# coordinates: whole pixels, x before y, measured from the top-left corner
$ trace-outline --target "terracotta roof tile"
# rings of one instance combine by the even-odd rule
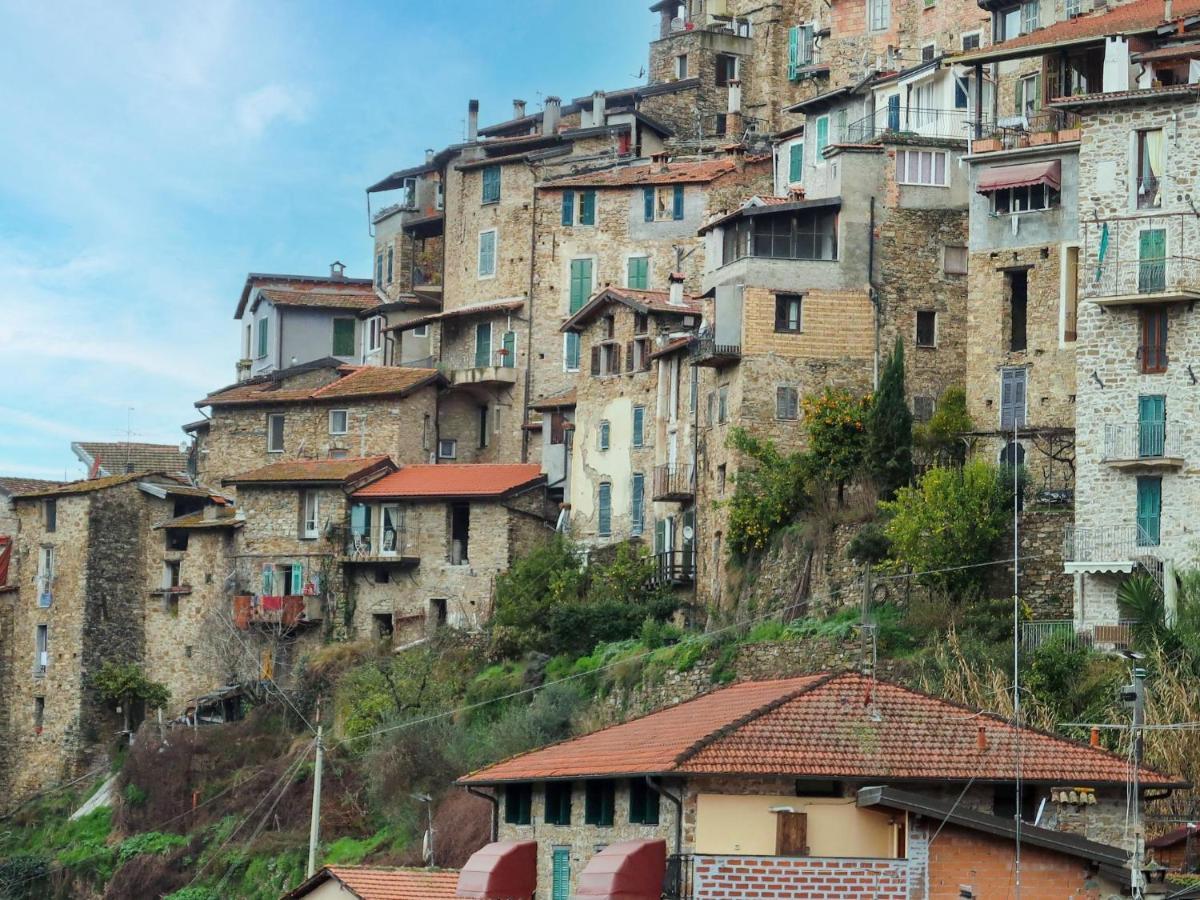
[[[318,387],[290,388],[278,387],[279,382],[271,378],[255,379],[217,391],[195,405],[200,406],[270,405],[310,401],[373,396],[405,395],[439,378],[437,370],[390,366],[359,367],[351,366],[339,366],[334,370],[341,376],[326,384]]]
[[[0,477],[0,493],[16,495],[55,488],[59,486],[61,482],[39,479],[19,477]]]
[[[610,302],[619,302],[633,307],[638,310],[661,314],[690,315],[699,315],[703,313],[703,299],[698,295],[684,294],[682,304],[671,304],[669,291],[641,290],[610,286],[600,291],[562,325],[561,330],[565,331],[578,329],[591,319],[605,305]]]
[[[505,300],[490,301],[462,306],[416,318],[391,326],[385,330],[396,331],[409,330],[443,320],[512,311],[524,306],[524,298],[513,298]]]
[[[223,483],[236,485],[310,483],[343,484],[354,481],[376,472],[386,472],[394,469],[394,465],[386,455],[354,458],[293,460],[277,462],[239,475],[224,479]]]
[[[112,442],[73,442],[72,448],[88,466],[98,457],[102,471],[111,474],[122,474],[128,471],[159,471],[182,472],[187,470],[187,454],[180,451],[178,444],[168,444]]]
[[[501,497],[523,487],[535,484],[543,478],[539,464],[442,464],[406,466],[353,494],[356,499],[470,497]]]
[[[738,162],[731,158],[698,161],[661,163],[612,169],[567,177],[547,182],[540,186],[544,189],[557,189],[581,186],[614,188],[674,184],[706,183],[737,170]],[[749,157],[744,161],[747,165],[760,162],[766,157]]]
[[[345,277],[295,275],[263,273],[249,273],[243,286],[235,314],[235,319],[241,319],[251,295],[258,288],[274,288],[287,291],[350,292],[366,289],[373,290],[373,283],[371,279],[361,279]]]
[[[151,479],[170,482],[176,481],[171,476],[156,472],[141,471],[69,482],[48,488],[35,490],[18,495],[15,499],[70,496],[87,494],[133,482]]]
[[[689,344],[690,340],[689,336],[684,336],[671,341],[649,354],[649,359],[655,359],[666,356],[685,348]]]
[[[612,728],[499,763],[463,780],[479,782],[671,772],[694,774],[783,775],[790,777],[946,780],[1009,780],[1013,779],[1017,729],[1001,719],[889,683],[849,673],[738,685]],[[1030,729],[1020,729],[1021,775],[1031,781],[1079,784],[1126,783],[1127,761],[1115,754]],[[1177,785],[1180,780],[1151,770],[1142,770],[1143,785]],[[980,728],[985,730],[986,749],[978,749]]]
[[[552,410],[567,407],[574,407],[577,401],[576,390],[573,388],[561,394],[540,399],[530,404],[531,409],[542,411],[547,410]]]
[[[341,309],[362,310],[378,304],[379,300],[371,285],[356,286],[351,290],[302,290],[262,289],[259,294],[275,305],[282,307],[299,307],[321,309]]]
[[[301,897],[308,893],[307,887],[315,887],[333,877],[350,889],[360,900],[455,900],[459,873],[454,871],[439,871],[424,869],[397,869],[349,866],[328,866],[311,879],[285,897]]]

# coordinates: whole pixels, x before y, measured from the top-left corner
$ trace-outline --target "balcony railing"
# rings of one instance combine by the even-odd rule
[[[849,125],[844,136],[839,141],[843,143],[862,144],[889,137],[902,137],[906,136],[941,139],[966,140],[973,135],[974,117],[971,111],[963,109],[948,109],[913,107],[899,108],[881,108]]]
[[[1049,620],[1025,622],[1021,626],[1021,652],[1030,653],[1052,641],[1062,642],[1071,650],[1103,644],[1121,647],[1129,646],[1133,638],[1134,627],[1138,624],[1137,620],[1123,619],[1114,624],[1096,624],[1080,627],[1072,620]]]
[[[695,492],[694,468],[689,464],[666,464],[655,467],[654,471],[652,499],[656,501],[679,501],[691,499]]]
[[[420,559],[420,554],[418,546],[417,534],[406,529],[395,531],[388,529],[382,536],[369,532],[353,532],[347,540],[343,562],[382,562]]]
[[[1107,259],[1094,268],[1090,285],[1085,281],[1085,289],[1088,296],[1101,303],[1142,302],[1155,299],[1177,299],[1181,297],[1200,297],[1200,258],[1179,255],[1142,259]]]
[[[321,621],[322,615],[320,597],[313,595],[259,596],[247,595],[233,596],[232,611],[235,626],[244,631],[253,626],[264,626],[290,629],[306,623]]]
[[[737,362],[741,356],[741,348],[739,344],[727,343],[719,343],[711,336],[701,336],[692,339],[689,344],[689,361],[696,365],[717,367]]]
[[[1114,525],[1090,527],[1079,527],[1071,525],[1065,529],[1063,553],[1064,561],[1073,563],[1130,562],[1139,554],[1140,545],[1138,539],[1138,529],[1136,525]]]
[[[1126,425],[1106,425],[1103,461],[1107,463],[1144,463],[1151,464],[1156,461],[1165,462],[1179,458],[1178,441],[1174,429],[1168,431],[1165,422],[1146,422]]]
[[[693,900],[693,863],[691,854],[673,854],[668,857],[664,877],[662,895],[663,900]]]
[[[691,584],[695,579],[696,555],[694,550],[676,550],[655,553],[653,557],[654,567],[652,582],[655,586]]]
[[[980,124],[980,135],[972,144],[972,152],[986,152],[1014,149],[1080,140],[1080,119],[1078,114],[1060,110],[1047,110],[1035,114],[996,119],[982,117]],[[974,136],[974,121],[968,133]]]

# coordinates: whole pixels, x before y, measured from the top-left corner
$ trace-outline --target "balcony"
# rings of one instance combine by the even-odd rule
[[[385,532],[381,540],[369,532],[353,533],[346,542],[345,551],[340,560],[345,565],[366,565],[410,568],[419,565],[421,558],[416,534],[407,530]]]
[[[1140,564],[1153,574],[1163,565],[1154,555],[1161,542],[1159,536],[1145,532],[1137,524],[1080,527],[1072,525],[1067,527],[1064,535],[1063,556],[1066,573],[1128,573]]]
[[[840,142],[851,144],[864,144],[892,139],[930,139],[966,141],[973,134],[974,118],[972,111],[964,109],[947,109],[912,107],[902,108],[890,108],[884,107],[850,124]]]
[[[689,464],[685,465],[679,464],[673,465],[667,464],[654,467],[652,499],[657,502],[683,502],[692,500],[695,493],[695,481],[693,467]]]
[[[1184,462],[1178,446],[1179,441],[1174,430],[1168,431],[1164,422],[1146,422],[1127,425],[1106,425],[1102,462],[1111,468],[1123,470],[1180,469]]]
[[[323,615],[321,597],[314,595],[263,596],[251,595],[239,595],[232,598],[232,615],[235,626],[241,630],[248,630],[252,627],[262,627],[289,630],[302,625],[321,621]]]
[[[695,550],[687,550],[666,551],[653,554],[654,572],[651,578],[651,584],[656,587],[689,585],[694,582],[696,562]]]
[[[1054,641],[1063,643],[1068,649],[1090,648],[1100,645],[1110,645],[1117,648],[1128,647],[1132,642],[1134,627],[1138,624],[1136,620],[1120,620],[1115,624],[1098,624],[1080,627],[1072,620],[1043,620],[1022,623],[1020,629],[1020,643],[1022,653],[1032,653],[1045,644]]]
[[[475,364],[468,367],[442,363],[437,367],[449,381],[452,388],[484,386],[515,385],[518,379],[515,355],[509,350],[498,350],[488,354],[477,354],[469,360]]]
[[[1127,259],[1109,258],[1095,265],[1092,282],[1084,281],[1085,294],[1093,302],[1102,307],[1113,307],[1135,305],[1142,306],[1163,303],[1200,300],[1200,258],[1180,255],[1169,255],[1160,257]]]
[[[688,360],[694,365],[719,368],[738,363],[741,357],[741,346],[737,344],[727,344],[717,343],[713,337],[695,337],[688,344]]]
[[[1059,110],[1049,110],[1032,115],[993,120],[985,117],[981,121],[981,135],[971,142],[971,153],[978,154],[1080,141],[1081,136],[1080,119],[1078,114]],[[974,134],[973,119],[968,134]]]

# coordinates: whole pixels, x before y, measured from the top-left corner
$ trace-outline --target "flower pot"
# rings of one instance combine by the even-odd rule
[[[1056,142],[1059,134],[1055,131],[1042,131],[1040,132],[1035,132],[1029,135],[1029,140],[1030,146],[1037,146],[1051,144]]]
[[[1077,141],[1081,140],[1081,130],[1078,126],[1073,128],[1061,129],[1058,133],[1060,142]]]
[[[993,137],[994,138],[985,138],[977,139],[972,142],[971,148],[973,153],[978,153],[993,152],[1002,149],[1001,140]]]

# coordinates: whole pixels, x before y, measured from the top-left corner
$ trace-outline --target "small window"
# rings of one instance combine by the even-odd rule
[[[429,601],[429,620],[437,627],[441,627],[446,625],[448,620],[448,601],[444,598],[434,598]]]
[[[683,220],[685,216],[685,194],[683,185],[651,187],[644,187],[645,221],[649,222],[658,221]]]
[[[636,448],[640,448],[644,446],[645,440],[645,417],[646,409],[643,405],[633,406],[632,417],[632,445]]]
[[[384,257],[382,252],[377,254],[375,264],[375,284],[378,288],[383,286],[384,264]]]
[[[585,791],[585,824],[600,827],[612,827],[614,819],[615,793],[615,783],[610,780],[591,780],[586,782]]]
[[[1164,163],[1164,133],[1162,128],[1137,131],[1137,167],[1136,196],[1138,209],[1161,207],[1161,193],[1160,189]]]
[[[267,417],[267,430],[268,434],[267,445],[268,452],[275,453],[280,453],[284,452],[284,434],[285,416],[282,414],[269,414]]]
[[[631,523],[630,530],[632,536],[640,536],[644,530],[644,515],[645,477],[644,473],[634,473],[632,477],[631,510]]]
[[[790,386],[778,386],[776,392],[776,418],[782,420],[796,420],[798,416],[798,389]]]
[[[634,778],[629,781],[629,820],[630,824],[659,825],[660,801],[660,795],[643,780]]]
[[[49,498],[42,501],[43,524],[46,532],[55,532],[57,525],[57,501],[53,498]]]
[[[410,335],[416,338],[427,338],[429,335],[429,327],[427,323],[416,327],[409,331]]]
[[[802,296],[794,294],[776,294],[775,299],[775,331],[782,333],[798,333],[802,331]]]
[[[922,395],[916,395],[913,399],[913,417],[915,422],[927,422],[932,418],[935,408],[935,402],[933,397]]]
[[[375,352],[381,349],[384,321],[382,317],[374,316],[369,319],[368,324],[368,352]]]
[[[1147,308],[1140,311],[1140,337],[1138,351],[1141,372],[1147,374],[1159,374],[1167,371],[1168,361],[1167,349],[1168,323],[1167,310],[1162,308]]]
[[[532,784],[523,783],[505,785],[504,797],[505,805],[505,823],[513,825],[530,825],[532,820],[532,800],[533,788]]]
[[[580,359],[581,351],[580,336],[578,332],[567,332],[564,336],[564,370],[570,372],[578,372],[580,367]]]
[[[269,345],[269,318],[263,317],[258,319],[257,328],[257,358],[262,359],[268,355]]]
[[[816,123],[816,130],[814,152],[814,163],[819,163],[824,157],[824,151],[830,143],[829,132],[830,119],[828,115],[824,115],[817,118]]]
[[[599,536],[610,536],[612,532],[611,513],[611,484],[607,482],[601,482],[598,487],[597,522],[597,532]]]
[[[319,496],[317,490],[305,490],[302,494],[302,523],[301,538],[306,539],[316,539],[319,535],[320,520],[319,515]]]
[[[49,661],[48,634],[48,624],[38,624],[35,630],[35,651],[34,670],[35,674],[42,675],[47,673]]]
[[[33,722],[35,731],[39,735],[42,731],[44,726],[45,698],[42,696],[36,696],[34,700]]]
[[[563,226],[570,227],[575,225],[584,226],[592,226],[596,224],[596,200],[597,192],[593,190],[576,191],[572,190],[564,190],[562,200],[562,209],[561,222]]]
[[[727,473],[727,465],[723,463],[718,465],[716,483],[718,496],[723,496],[725,492]]]
[[[1021,8],[1022,16],[1022,34],[1028,34],[1038,29],[1040,24],[1040,5],[1038,0],[1029,0],[1023,3]]]
[[[998,215],[1011,214],[1049,209],[1059,206],[1061,194],[1055,189],[1045,184],[1037,184],[1026,186],[1002,189],[992,193],[992,204],[994,213]]]
[[[496,273],[496,257],[497,235],[496,229],[481,232],[479,239],[478,262],[478,277],[483,278],[494,277]]]
[[[352,318],[334,318],[333,323],[332,356],[353,356],[355,351],[355,330],[356,320]]]
[[[937,53],[936,43],[930,43],[922,44],[921,51],[921,62],[930,62],[936,57]],[[927,5],[932,5],[932,3],[927,1]]]
[[[916,314],[916,346],[924,348],[935,348],[937,341],[937,312],[932,310],[918,310]]]
[[[331,410],[329,413],[329,433],[332,435],[345,435],[348,431],[348,410]]]
[[[789,149],[789,183],[794,184],[799,183],[803,181],[804,156],[804,144],[801,140],[792,144]]]
[[[680,80],[688,78],[688,57],[685,53],[675,56],[675,77]]]
[[[897,181],[901,184],[941,186],[947,186],[947,155],[944,151],[906,150],[897,151]]]
[[[602,420],[598,426],[598,439],[597,444],[598,450],[607,451],[610,446],[610,435],[611,429],[609,420]]]
[[[55,555],[55,549],[52,545],[39,548],[36,590],[38,606],[43,609],[51,606],[56,572]]]
[[[643,335],[649,333],[649,318],[648,314],[634,312],[634,335]]]
[[[544,789],[545,823],[549,825],[567,826],[571,825],[571,803],[572,785],[568,782],[548,782]]]
[[[732,54],[717,54],[715,60],[716,76],[716,86],[727,86],[732,82],[737,81],[739,77],[739,58]]]
[[[455,459],[457,442],[453,439],[441,439],[438,443],[438,457],[442,459]]]
[[[718,391],[718,423],[723,424],[727,422],[728,414],[728,385],[722,385]]]
[[[181,586],[181,561],[177,560],[168,560],[164,562],[163,581],[163,589],[173,589]]]
[[[478,407],[478,448],[483,449],[488,448],[490,435],[489,430],[489,408],[486,404]]]
[[[386,276],[386,283],[390,285],[393,281],[394,275],[394,249],[390,246],[387,251]]]
[[[981,36],[979,32],[972,32],[970,33],[962,34],[960,39],[962,52],[977,50],[981,45]]]
[[[483,204],[499,203],[501,192],[501,168],[495,164],[482,169],[482,195],[481,199]]]
[[[944,249],[943,261],[944,273],[951,275],[966,275],[968,271],[968,251],[966,246],[946,245]]]
[[[646,290],[649,286],[649,257],[630,257],[627,262],[627,282],[626,287],[631,289]]]
[[[868,27],[870,31],[884,31],[890,26],[890,0],[867,0]]]

